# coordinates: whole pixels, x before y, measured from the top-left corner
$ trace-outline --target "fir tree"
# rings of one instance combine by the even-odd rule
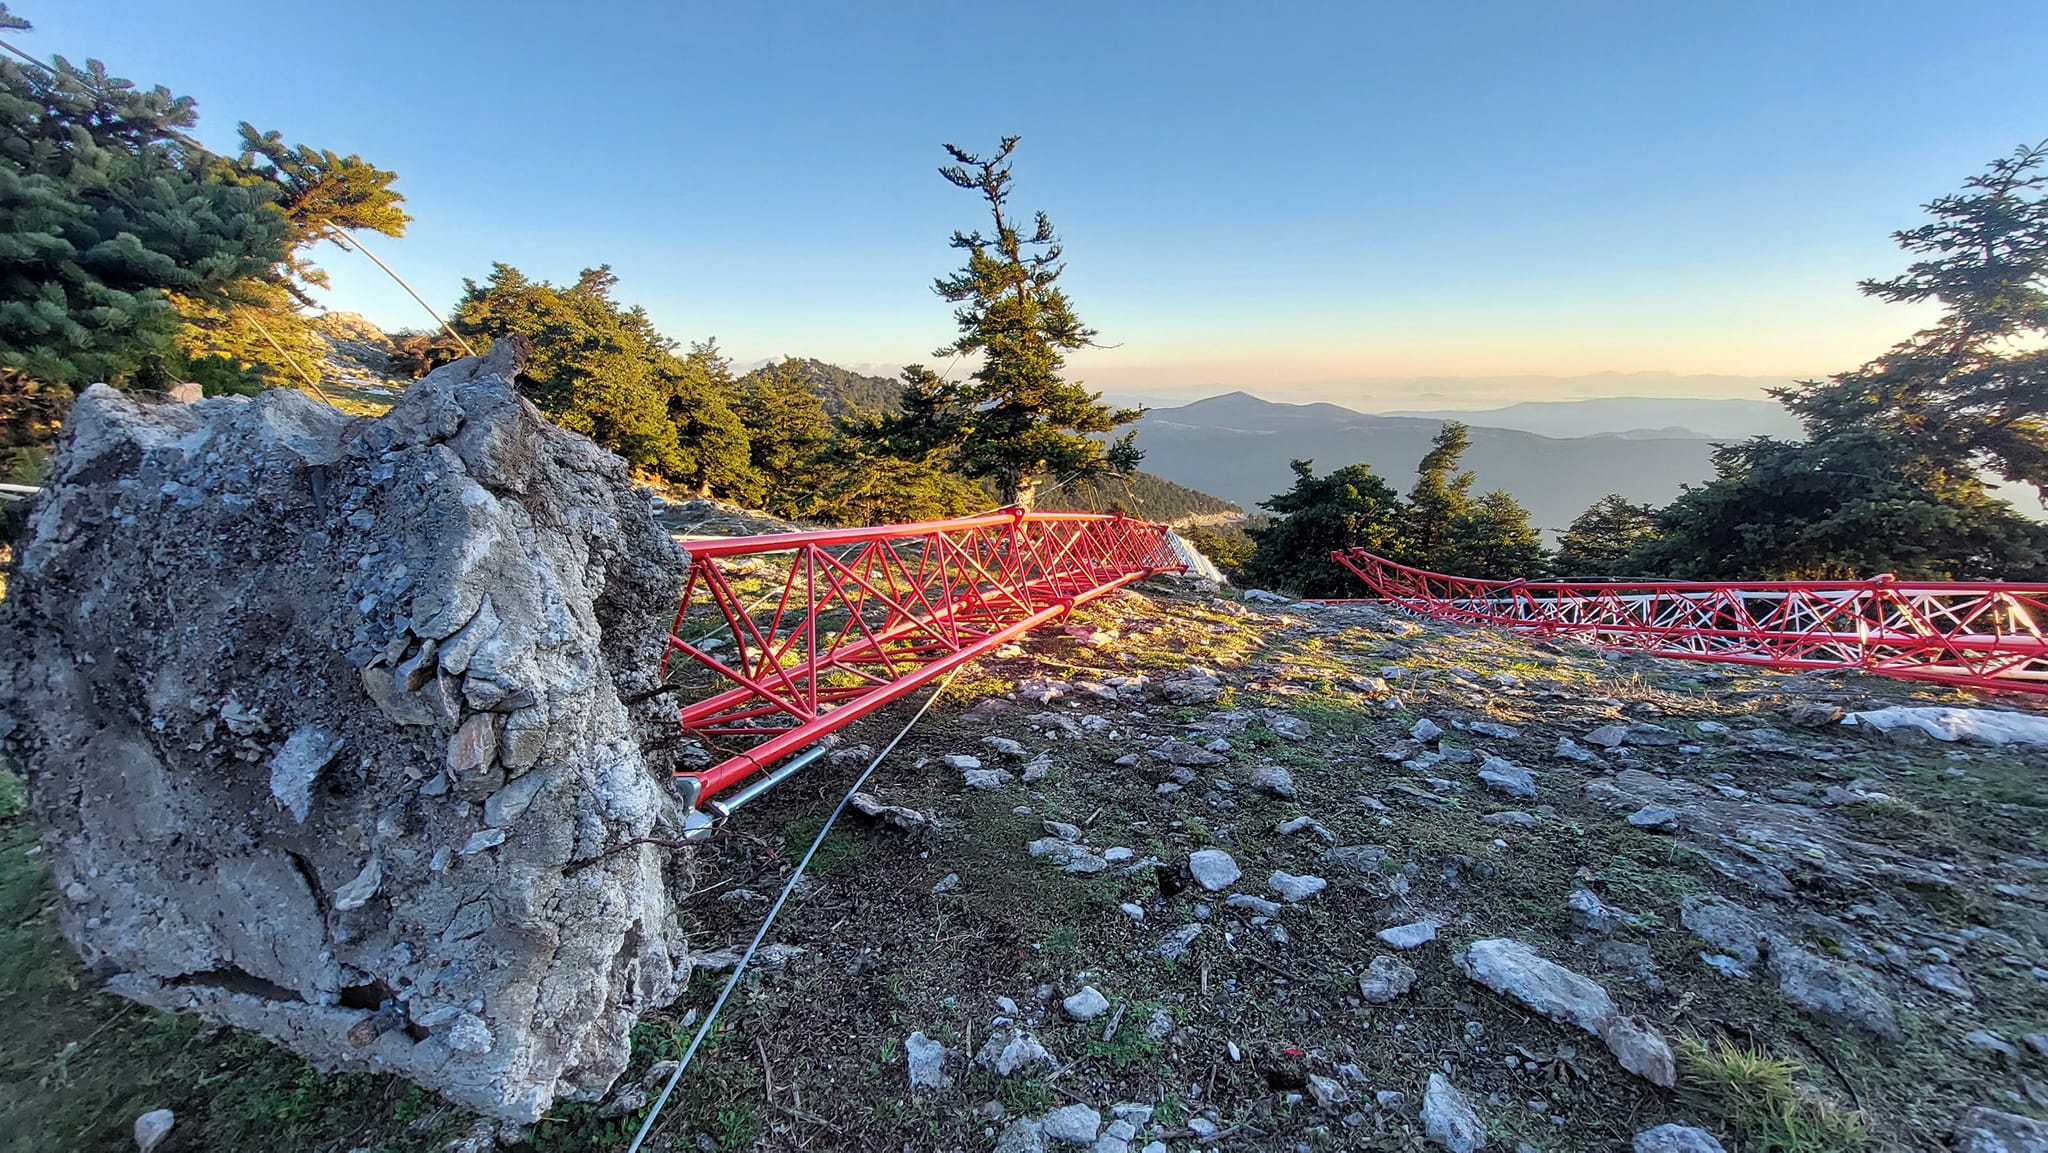
[[[1548,555],[1536,530],[1530,525],[1528,511],[1508,492],[1495,489],[1470,502],[1452,523],[1449,535],[1447,571],[1461,575],[1500,580],[1532,576],[1542,571]]]
[[[1619,494],[1609,494],[1580,514],[1562,534],[1556,564],[1560,574],[1569,577],[1587,577],[1624,574],[1631,567],[1634,556],[1658,537],[1654,508],[1647,504],[1632,502]]]
[[[1311,460],[1295,460],[1290,465],[1296,477],[1293,488],[1259,503],[1278,517],[1270,526],[1252,533],[1256,548],[1245,569],[1245,579],[1260,585],[1290,589],[1304,596],[1344,596],[1357,594],[1356,580],[1330,559],[1331,552],[1357,547],[1382,555],[1397,555],[1403,546],[1404,509],[1397,493],[1365,464],[1347,466],[1322,477],[1315,476]]]
[[[1458,421],[1445,422],[1432,439],[1432,446],[1418,464],[1416,478],[1408,497],[1404,560],[1414,566],[1448,572],[1456,566],[1452,534],[1459,518],[1467,514],[1471,506],[1470,489],[1474,479],[1471,473],[1458,471],[1463,455],[1470,446],[1469,428]]]
[[[288,229],[273,188],[237,181],[209,156],[188,146],[183,132],[197,120],[194,103],[161,87],[145,90],[109,74],[98,60],[78,66],[58,57],[47,71],[0,58],[0,454],[46,443],[80,384],[162,379],[164,363],[172,359],[180,320],[171,296],[214,300],[235,283],[258,275],[284,257]],[[23,29],[27,23],[8,16],[8,28]]]
[[[940,450],[966,476],[991,480],[1002,503],[1030,507],[1041,477],[1129,471],[1139,460],[1132,433],[1106,444],[1099,436],[1136,419],[1141,412],[1104,406],[1098,394],[1062,377],[1066,353],[1090,346],[1097,333],[1083,324],[1057,282],[1064,269],[1062,248],[1048,216],[1037,212],[1028,235],[1009,211],[1010,159],[1020,138],[1004,137],[995,153],[984,158],[947,144],[953,163],[939,170],[949,184],[980,194],[990,212],[994,234],[955,231],[950,244],[968,257],[961,271],[935,281],[936,293],[954,304],[959,336],[933,356],[979,358],[979,367],[965,383],[945,382],[917,365],[905,374],[904,412],[883,421],[881,442],[915,459]]]

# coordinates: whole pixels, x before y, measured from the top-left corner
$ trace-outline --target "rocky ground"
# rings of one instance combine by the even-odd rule
[[[2048,749],[1942,743],[1922,733],[1841,724],[1844,714],[1901,703],[2042,708],[1873,678],[1615,657],[1589,648],[1423,624],[1368,609],[1246,603],[1159,583],[1112,597],[968,670],[875,775],[870,793],[917,816],[889,824],[852,816],[831,834],[668,1110],[651,1148],[952,1150],[1649,1149],[2048,1148],[2034,1117],[2048,1116]],[[492,1130],[402,1084],[370,1076],[323,1078],[268,1047],[94,994],[50,928],[50,895],[16,817],[7,834],[0,1005],[18,1037],[0,1061],[0,1147],[117,1148],[146,1108],[177,1113],[162,1149],[489,1149]],[[633,1065],[612,1095],[495,1139],[535,1150],[621,1149],[725,973],[851,776],[905,719],[898,709],[847,732],[834,756],[749,810],[699,860],[700,889],[686,908],[701,966],[683,1000],[638,1028]]]

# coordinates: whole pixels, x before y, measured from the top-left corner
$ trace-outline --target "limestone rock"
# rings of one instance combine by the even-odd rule
[[[1413,967],[1391,956],[1381,954],[1374,957],[1359,982],[1360,997],[1369,1003],[1385,1004],[1410,991],[1415,983],[1418,974]]]
[[[1478,773],[1481,780],[1490,790],[1508,796],[1523,798],[1533,798],[1538,795],[1533,776],[1528,770],[1503,758],[1489,756],[1481,766]]]
[[[1896,1037],[1900,1031],[1890,1001],[1876,988],[1869,975],[1850,963],[1829,959],[1781,938],[1768,938],[1768,963],[1786,999],[1798,1007],[1837,1024],[1848,1025],[1884,1038]]]
[[[1328,883],[1324,878],[1311,875],[1298,875],[1276,870],[1270,874],[1268,884],[1274,892],[1290,903],[1298,903],[1326,889]]]
[[[1189,869],[1196,883],[1205,890],[1212,892],[1220,891],[1237,881],[1242,875],[1241,868],[1230,854],[1220,849],[1209,848],[1194,851],[1189,857]]]
[[[1382,929],[1376,935],[1379,940],[1392,947],[1404,950],[1411,950],[1436,939],[1437,923],[1425,920]]]
[[[16,717],[3,752],[25,770],[58,891],[61,930],[114,993],[259,1032],[322,1067],[399,1073],[494,1118],[529,1124],[557,1098],[601,1099],[627,1064],[629,1034],[641,1013],[669,1002],[690,973],[674,893],[688,855],[633,841],[675,835],[673,705],[646,695],[687,566],[617,458],[550,424],[512,388],[524,342],[511,340],[417,381],[384,417],[353,418],[292,389],[155,406],[97,385],[80,396],[24,532],[0,615],[0,694]],[[406,990],[414,1029],[365,1027],[395,990]]]
[[[1600,984],[1537,955],[1529,946],[1509,938],[1477,941],[1455,959],[1458,966],[1468,977],[1559,1023],[1572,1024],[1602,1039],[1625,1068],[1667,1089],[1676,1083],[1675,1061],[1666,1041],[1638,1019],[1624,1016]]]
[[[938,1090],[952,1087],[953,1079],[943,1071],[948,1050],[941,1042],[929,1039],[920,1031],[911,1033],[905,1041],[909,1083],[912,1090]]]
[[[1724,1146],[1709,1132],[1700,1128],[1671,1123],[1666,1123],[1636,1134],[1632,1142],[1634,1153],[1725,1153]]]
[[[1096,1141],[1102,1125],[1101,1114],[1091,1106],[1075,1103],[1051,1110],[1040,1119],[1041,1131],[1046,1138],[1078,1145],[1091,1144]]]
[[[1421,1118],[1427,1138],[1453,1153],[1473,1153],[1488,1146],[1487,1132],[1469,1099],[1439,1073],[1432,1072],[1429,1077],[1421,1109]]]
[[[175,1113],[169,1109],[157,1109],[143,1113],[136,1118],[132,1134],[139,1153],[152,1153],[169,1135],[175,1123]]]
[[[1063,1007],[1068,1016],[1075,1020],[1082,1021],[1092,1020],[1110,1008],[1110,1001],[1091,985],[1086,985],[1063,1001]]]
[[[1955,1125],[1951,1146],[1955,1153],[2048,1153],[2048,1123],[1984,1107],[1969,1109]]]

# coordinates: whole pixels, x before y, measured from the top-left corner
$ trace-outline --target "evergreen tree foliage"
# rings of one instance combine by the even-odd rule
[[[1579,515],[1562,534],[1555,565],[1560,575],[1571,578],[1635,574],[1630,570],[1635,556],[1659,536],[1655,519],[1656,509],[1646,503],[1632,502],[1620,494],[1608,494]]]
[[[620,454],[634,467],[710,494],[741,496],[758,491],[760,481],[751,464],[747,434],[730,404],[734,391],[729,364],[710,343],[694,345],[686,356],[677,355],[675,342],[659,333],[641,307],[623,308],[611,298],[617,280],[607,265],[584,270],[575,284],[564,287],[530,279],[514,267],[499,263],[484,284],[467,281],[453,324],[465,336],[497,338],[519,332],[532,339],[533,351],[520,385],[550,418]]]
[[[1355,578],[1329,558],[1332,552],[1359,546],[1380,555],[1396,555],[1402,547],[1404,506],[1395,490],[1363,464],[1349,465],[1319,478],[1309,460],[1297,460],[1290,463],[1296,479],[1291,489],[1259,503],[1279,517],[1269,526],[1252,534],[1257,550],[1245,568],[1245,579],[1254,584],[1292,590],[1303,596],[1345,596],[1358,594]]]
[[[1760,438],[1716,450],[1716,479],[1683,493],[1656,515],[1658,537],[1643,544],[1624,567],[1685,579],[1851,579],[1889,573],[1907,579],[2042,579],[2048,575],[2048,527],[2019,516],[2008,503],[1993,497],[1973,468],[1942,468],[1875,428],[1849,429],[1802,443]]]
[[[185,142],[183,131],[197,120],[194,103],[161,87],[144,90],[89,60],[82,67],[58,57],[49,72],[0,57],[0,455],[47,444],[78,386],[95,381],[154,383],[175,353],[179,317],[171,295],[211,300],[284,257],[287,227],[272,188],[243,183]],[[8,15],[5,26],[19,31],[27,23]]]
[[[238,125],[243,151],[234,163],[221,162],[229,177],[271,187],[286,222],[285,256],[258,274],[229,284],[216,298],[177,295],[172,298],[185,321],[178,344],[188,359],[217,357],[254,368],[271,381],[297,382],[302,371],[318,374],[327,346],[306,308],[313,306],[310,290],[327,286],[327,275],[311,259],[312,250],[324,239],[344,243],[350,231],[365,231],[400,237],[411,219],[399,206],[404,198],[392,188],[398,174],[373,166],[358,156],[286,144],[278,132],[260,132],[246,122]]]
[[[1543,571],[1549,556],[1536,530],[1530,525],[1528,511],[1509,493],[1500,489],[1483,494],[1458,515],[1450,530],[1448,571],[1460,575],[1500,580],[1530,577]]]
[[[827,415],[836,420],[900,412],[902,381],[893,378],[865,375],[813,358],[785,358],[778,363],[756,369],[739,379],[744,388],[752,375],[778,370],[799,372],[823,405]]]
[[[1432,446],[1418,464],[1416,479],[1409,492],[1405,536],[1405,563],[1437,571],[1454,571],[1457,558],[1453,534],[1460,519],[1471,510],[1472,473],[1458,471],[1463,455],[1470,446],[1469,428],[1460,422],[1446,421],[1432,439]]]
[[[757,482],[758,491],[742,498],[779,515],[805,515],[822,485],[825,462],[822,457],[832,440],[832,425],[803,363],[792,358],[742,376],[736,384],[736,410],[749,439],[749,467]]]
[[[933,356],[979,358],[979,367],[966,383],[947,382],[917,365],[905,372],[904,412],[884,421],[882,443],[915,459],[942,449],[957,470],[970,477],[991,479],[1003,504],[1030,506],[1040,477],[1129,471],[1139,460],[1132,433],[1106,444],[1099,436],[1138,418],[1140,411],[1108,408],[1096,393],[1062,377],[1066,353],[1090,346],[1096,333],[1082,323],[1057,281],[1065,269],[1060,242],[1047,215],[1038,212],[1028,235],[1008,210],[1011,180],[1010,159],[1020,138],[1010,135],[986,158],[946,145],[954,163],[939,170],[949,183],[982,196],[992,217],[994,234],[955,231],[950,244],[968,259],[961,271],[935,281],[936,293],[956,305],[957,338]]]
[[[1990,494],[1980,469],[2042,489],[2048,481],[2048,182],[2048,143],[2018,150],[1967,181],[1962,192],[1927,204],[1931,223],[1894,234],[1902,249],[1918,258],[1897,278],[1862,283],[1861,291],[1885,301],[1939,303],[1943,313],[1935,324],[1855,371],[1777,391],[1807,427],[1803,444],[1760,438],[1716,451],[1716,478],[1684,493],[1657,516],[1663,538],[1645,547],[1636,560],[1650,571],[1697,577],[1850,577],[1884,573],[1921,578],[2021,578],[2041,573],[2048,532]]]

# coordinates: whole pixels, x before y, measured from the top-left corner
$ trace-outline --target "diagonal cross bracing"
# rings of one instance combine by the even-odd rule
[[[1457,623],[1499,626],[1545,635],[1576,634],[1606,646],[1674,657],[1801,668],[1839,668],[1988,689],[2048,692],[2048,584],[1899,581],[1883,576],[1867,580],[1725,584],[1705,582],[1561,582],[1494,581],[1454,576],[1403,566],[1359,548],[1330,554],[1380,596],[1411,612]]]
[[[688,542],[691,565],[684,596],[666,642],[661,678],[682,688],[681,725],[725,758],[705,770],[678,775],[697,799],[724,793],[798,749],[1071,608],[1146,576],[1182,569],[1164,527],[1116,515],[1005,512],[948,521]]]

